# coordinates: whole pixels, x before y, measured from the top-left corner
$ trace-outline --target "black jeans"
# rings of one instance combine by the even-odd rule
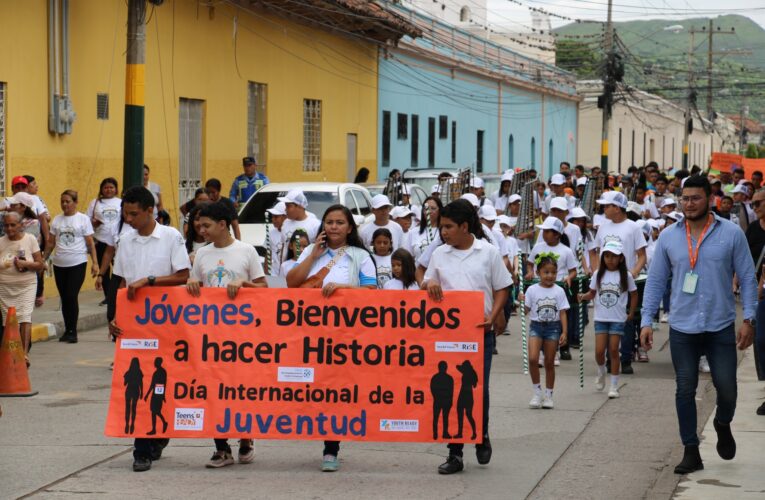
[[[99,270],[100,274],[102,274],[102,283],[103,289],[104,297],[108,302],[109,296],[110,285],[111,277],[111,262],[104,268]],[[99,267],[100,265],[104,254],[108,246],[106,243],[96,240],[95,241],[95,246]]]
[[[54,266],[55,281],[61,301],[62,306],[62,310],[65,326],[65,334],[76,337],[79,312],[78,296],[84,281],[87,267],[87,263],[83,263],[78,265],[70,267],[64,267]]]
[[[484,362],[483,385],[483,397],[484,401],[482,418],[483,420],[483,431],[482,442],[486,440],[489,436],[489,394],[489,384],[492,360],[492,356],[493,350],[496,344],[495,332],[491,331],[484,335]],[[464,443],[448,443],[449,455],[463,456]]]
[[[134,459],[139,459],[139,458],[151,460],[153,456],[161,452],[162,449],[169,443],[169,439],[157,438],[136,438],[134,441],[134,449],[133,453]]]

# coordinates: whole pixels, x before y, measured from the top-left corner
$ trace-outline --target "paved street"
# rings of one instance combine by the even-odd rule
[[[108,368],[113,347],[102,328],[82,333],[79,345],[44,342],[33,345],[31,381],[40,394],[34,398],[0,399],[4,414],[0,422],[0,497],[66,498],[88,494],[95,498],[210,498],[225,495],[237,498],[480,498],[671,498],[676,491],[678,478],[671,471],[681,454],[675,419],[672,372],[666,344],[667,326],[663,324],[656,340],[657,349],[648,364],[634,364],[636,375],[622,377],[621,399],[611,401],[592,389],[593,370],[592,352],[587,350],[585,390],[578,389],[578,362],[562,362],[555,394],[556,410],[529,410],[530,380],[522,374],[519,335],[501,336],[492,376],[491,431],[494,453],[490,466],[478,466],[471,448],[466,455],[466,472],[448,478],[437,475],[436,468],[444,459],[445,446],[420,444],[348,443],[341,448],[342,470],[334,475],[320,472],[320,442],[256,441],[256,462],[213,471],[203,467],[213,450],[212,440],[174,440],[149,473],[133,474],[129,441],[103,437],[111,374]],[[680,484],[679,498],[761,498],[765,482],[757,477],[756,458],[764,438],[765,419],[753,415],[764,394],[752,374],[750,352],[741,367],[740,410],[733,427],[739,443],[739,458],[726,464],[716,458],[713,441],[705,440],[701,449],[707,468]],[[708,375],[704,375],[699,395],[702,426],[713,406],[714,391]],[[520,330],[516,318],[511,324],[513,333]]]

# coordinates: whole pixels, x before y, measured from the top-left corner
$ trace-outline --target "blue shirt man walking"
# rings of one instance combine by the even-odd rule
[[[685,448],[683,460],[675,467],[675,473],[686,474],[704,468],[699,452],[695,397],[698,381],[698,367],[700,356],[706,354],[717,395],[717,409],[713,424],[718,436],[717,451],[721,458],[729,460],[735,457],[736,447],[730,425],[735,412],[737,395],[736,373],[737,363],[736,347],[742,351],[753,343],[757,297],[757,287],[752,260],[744,234],[738,226],[709,212],[710,184],[706,177],[697,175],[687,178],[682,191],[683,219],[662,232],[658,240],[646,283],[641,318],[641,340],[646,349],[652,348],[653,333],[651,323],[657,311],[668,280],[671,275],[670,347],[673,366],[676,374],[676,408],[681,439]],[[736,307],[732,286],[734,272],[739,279],[744,321],[737,334],[734,330]]]
[[[258,190],[265,185],[269,183],[268,177],[261,173],[256,171],[256,163],[254,157],[244,157],[242,160],[244,173],[236,177],[233,182],[230,191],[229,197],[237,209],[244,203]]]

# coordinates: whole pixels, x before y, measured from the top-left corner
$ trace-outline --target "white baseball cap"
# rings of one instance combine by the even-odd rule
[[[633,213],[637,215],[642,215],[641,204],[640,206],[637,202],[631,201],[627,203],[627,211]]]
[[[626,210],[628,202],[626,197],[623,193],[616,191],[609,191],[602,194],[601,198],[597,200],[597,203],[601,205],[609,205],[607,204],[615,205]]]
[[[387,196],[383,194],[377,194],[372,199],[372,209],[379,209],[386,206],[392,206],[392,204]]]
[[[502,214],[504,215],[501,215],[497,216],[497,221],[498,221],[500,225],[506,225],[511,227],[515,225],[514,224],[512,220],[509,216]]]
[[[521,195],[517,194],[513,194],[509,196],[508,201],[508,205],[513,203],[521,201],[522,199]]]
[[[479,177],[472,177],[470,181],[470,187],[473,188],[483,188],[484,186],[484,181]]]
[[[480,202],[477,196],[471,193],[466,193],[461,196],[460,199],[463,199],[468,201],[476,208],[480,207]]]
[[[575,207],[567,217],[567,220],[570,220],[580,218],[586,218],[588,221],[590,218],[581,207]]]
[[[738,184],[732,189],[732,194],[741,193],[748,195],[749,193],[748,187],[742,184]]]
[[[514,172],[510,170],[508,170],[503,173],[500,180],[502,182],[508,181],[512,181],[512,180],[514,176]]]
[[[666,217],[673,219],[674,221],[678,221],[682,219],[683,216],[682,213],[675,211],[666,214]]]
[[[400,218],[406,217],[414,215],[412,211],[408,208],[403,206],[397,206],[392,209],[390,213],[390,217],[395,219]]]
[[[578,186],[585,186],[587,183],[588,182],[588,178],[583,176],[577,179],[576,184]]]
[[[270,214],[279,216],[282,215],[286,215],[286,203],[281,201],[277,202],[272,208],[267,209],[267,210]]]
[[[496,211],[493,207],[488,205],[483,205],[479,210],[479,218],[484,219],[488,221],[494,221],[497,219],[497,215]]]
[[[563,234],[564,230],[563,222],[561,222],[557,217],[548,216],[543,222],[543,224],[535,226],[539,229],[544,230],[550,229],[548,230],[553,230],[559,233],[559,234]]]
[[[568,200],[564,197],[555,197],[551,199],[550,209],[557,209],[561,210],[568,211]]]
[[[566,184],[566,179],[564,175],[560,174],[553,174],[550,180],[550,184],[553,185],[562,185]]]
[[[306,208],[308,204],[307,198],[305,196],[302,190],[298,189],[294,189],[289,191],[288,191],[286,195],[282,197],[278,197],[277,200],[281,202],[295,204],[304,208]]]
[[[607,242],[603,245],[602,252],[608,252],[612,253],[616,255],[622,255],[623,251],[623,246],[620,241],[612,240]]]
[[[671,205],[672,206],[677,206],[677,201],[672,198],[666,197],[662,202],[659,208],[663,208]]]

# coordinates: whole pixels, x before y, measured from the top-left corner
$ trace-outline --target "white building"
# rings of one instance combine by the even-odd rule
[[[624,172],[632,165],[640,167],[654,160],[665,170],[682,168],[683,129],[685,109],[658,96],[634,89],[627,95],[620,95],[613,107],[609,131],[609,171]],[[592,167],[600,164],[602,117],[602,110],[597,107],[597,97],[603,93],[603,84],[601,80],[577,81],[577,92],[584,97],[579,108],[577,163]],[[701,121],[698,116],[693,116],[693,131],[689,138],[689,166],[696,165],[705,168],[709,163],[712,151],[721,151],[723,140],[712,122],[705,119]]]

